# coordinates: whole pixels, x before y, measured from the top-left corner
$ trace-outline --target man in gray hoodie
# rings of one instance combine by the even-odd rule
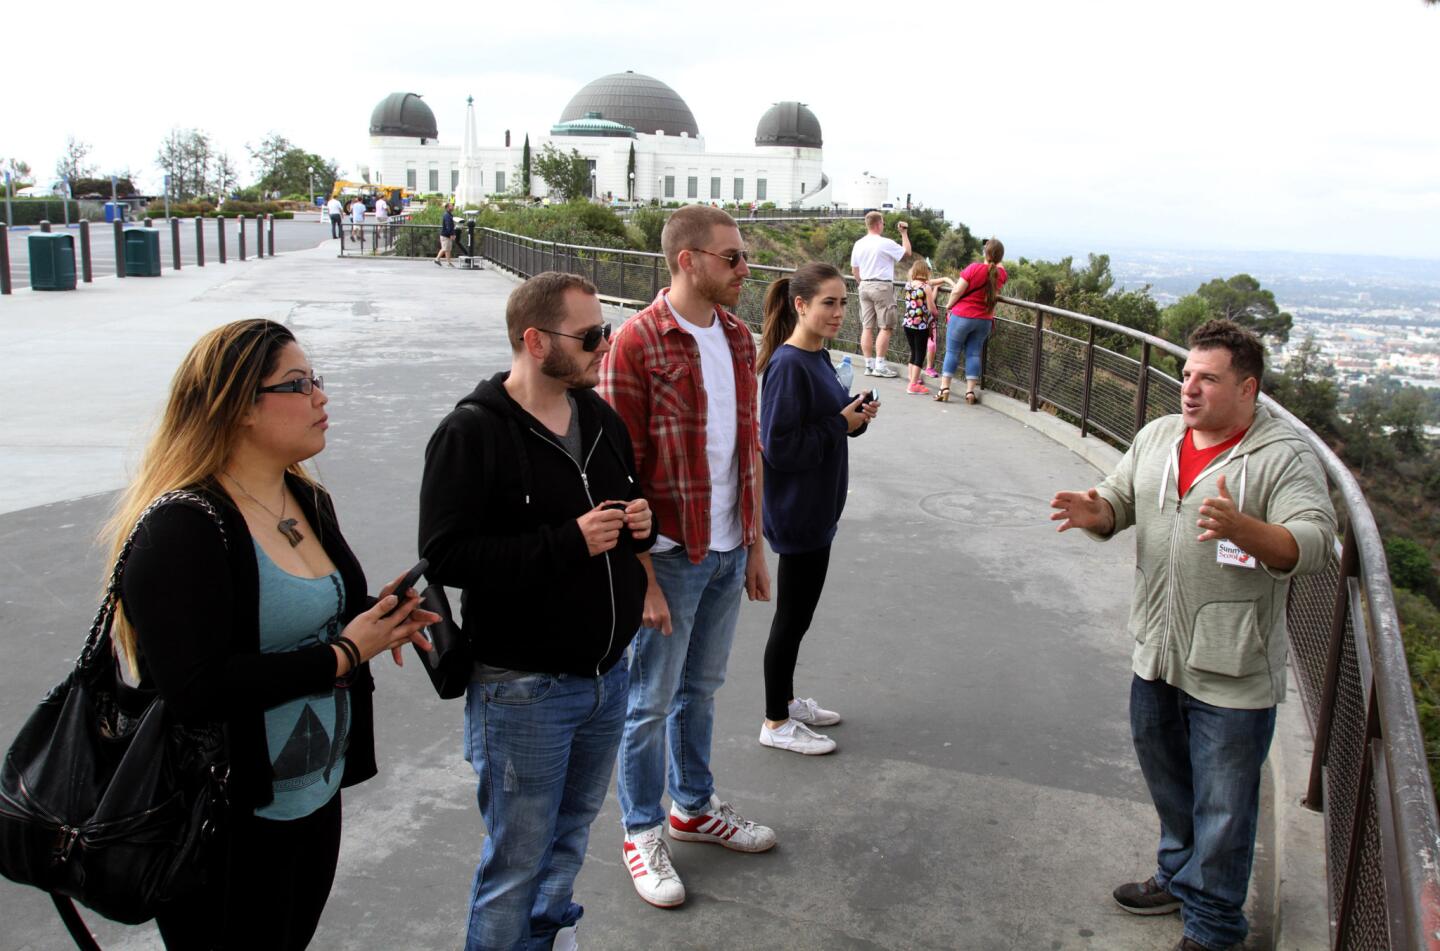
[[[1275,706],[1285,698],[1287,637],[1285,616],[1290,577],[1323,569],[1334,552],[1335,518],[1320,463],[1296,429],[1256,403],[1264,365],[1264,346],[1254,334],[1229,320],[1212,320],[1194,331],[1182,376],[1182,413],[1155,420],[1140,431],[1114,472],[1095,489],[1058,492],[1051,503],[1060,531],[1078,527],[1102,541],[1133,525],[1136,529],[1136,578],[1128,628],[1135,641],[1130,709],[1133,744],[1161,823],[1156,873],[1146,881],[1121,885],[1113,895],[1122,908],[1135,914],[1156,915],[1183,909],[1184,934],[1175,951],[1218,951],[1240,944],[1249,929],[1243,910],[1254,851],[1261,771],[1275,728]]]

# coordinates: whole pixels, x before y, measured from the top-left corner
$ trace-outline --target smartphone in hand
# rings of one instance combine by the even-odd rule
[[[395,608],[381,617],[388,617],[393,614],[406,599],[406,593],[413,588],[428,567],[428,561],[422,557],[406,574],[392,592],[399,600]]]

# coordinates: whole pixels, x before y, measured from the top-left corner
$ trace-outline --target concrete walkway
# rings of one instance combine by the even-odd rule
[[[1140,919],[1121,912],[1108,897],[1114,884],[1150,873],[1157,827],[1127,736],[1128,644],[1124,633],[1134,548],[1053,534],[1046,505],[1055,488],[1093,485],[1098,471],[996,397],[977,409],[905,395],[899,381],[875,381],[885,406],[871,433],[851,444],[851,491],[814,628],[802,649],[797,689],[844,713],[837,755],[808,759],[760,747],[761,659],[773,606],[746,603],[719,708],[713,756],[722,797],[779,832],[779,847],[759,857],[681,843],[673,851],[690,896],[683,909],[665,912],[640,903],[620,860],[618,812],[612,795],[596,824],[578,887],[583,948],[1165,949],[1179,937],[1178,918]],[[65,673],[88,625],[103,567],[92,537],[155,415],[179,358],[203,330],[237,317],[268,316],[292,325],[329,388],[332,429],[318,468],[373,585],[413,562],[421,451],[436,421],[479,378],[509,365],[502,306],[515,280],[496,271],[466,272],[414,262],[338,260],[323,248],[225,268],[191,269],[146,282],[99,281],[83,294],[26,294],[0,300],[0,338],[9,371],[0,381],[0,646],[0,743],[6,744],[45,689]],[[437,701],[414,659],[402,669],[377,662],[380,778],[345,793],[345,836],[337,879],[315,947],[352,949],[453,948],[461,945],[469,884],[484,831],[475,806],[473,773],[461,754],[462,703]],[[0,951],[62,949],[70,945],[43,894],[0,880]],[[158,948],[153,929],[119,927],[91,916],[106,949]]]

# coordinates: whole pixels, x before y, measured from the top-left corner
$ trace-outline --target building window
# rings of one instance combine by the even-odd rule
[[[495,194],[503,194],[506,189],[506,173],[503,171],[497,171],[495,174]]]
[[[439,191],[439,170],[436,168],[430,168],[428,178],[428,192],[435,193]]]
[[[759,178],[756,183],[756,201],[765,201],[767,198],[767,179]]]
[[[690,176],[687,180],[687,197],[691,199],[698,198],[698,177],[694,176]]]
[[[721,196],[721,177],[712,177],[710,180],[710,199],[719,199]]]
[[[453,193],[458,187],[459,177],[459,169],[451,169],[451,180],[450,189]]]
[[[406,186],[409,191],[415,191],[417,187],[417,173],[416,169],[412,167],[407,169],[406,174]]]
[[[744,180],[741,176],[733,179],[733,199],[738,202],[744,198]]]
[[[675,176],[671,175],[664,176],[664,186],[663,195],[666,199],[675,197]]]

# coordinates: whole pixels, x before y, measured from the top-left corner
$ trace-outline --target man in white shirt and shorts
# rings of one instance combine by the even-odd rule
[[[852,271],[858,286],[862,327],[861,345],[866,364],[865,375],[892,378],[899,375],[884,362],[891,335],[898,323],[898,310],[893,286],[895,265],[912,253],[907,222],[898,222],[902,244],[882,236],[884,217],[880,211],[871,211],[864,217],[868,233],[854,244],[851,257]]]

